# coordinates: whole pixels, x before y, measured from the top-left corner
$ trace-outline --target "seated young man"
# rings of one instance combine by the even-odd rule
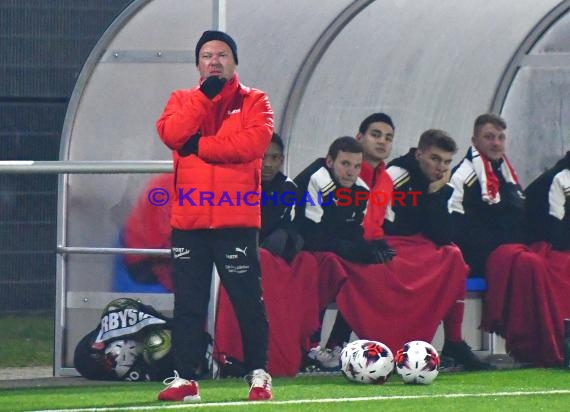
[[[362,224],[367,202],[368,187],[359,177],[362,161],[362,146],[354,138],[346,136],[337,139],[330,145],[326,158],[317,159],[296,177],[295,181],[304,195],[300,203],[297,219],[304,242],[304,249],[310,251],[325,251],[332,252],[349,261],[366,264],[387,262],[394,256],[394,252],[381,240],[375,241],[365,240]],[[343,342],[348,342],[351,330],[339,313],[325,349],[314,347],[308,357],[316,360],[323,369],[338,367]],[[315,343],[319,338],[315,336]]]
[[[387,210],[383,228],[386,235],[394,235],[405,236],[421,234],[439,246],[447,245],[449,255],[461,256],[460,250],[451,244],[453,233],[452,221],[447,205],[453,190],[448,183],[452,159],[457,150],[456,142],[443,130],[431,129],[422,133],[417,148],[413,148],[405,155],[395,159],[388,164],[387,172],[392,179],[394,192],[393,199]],[[479,359],[462,338],[461,326],[463,322],[465,291],[463,296],[454,303],[443,320],[445,340],[441,355],[443,360],[461,365],[467,370],[483,370],[490,369],[491,365]],[[465,274],[449,272],[449,276],[465,276]],[[410,195],[414,191],[416,195]]]
[[[531,240],[549,242],[555,250],[564,251],[570,251],[570,150],[565,156],[561,159],[551,168],[546,171],[532,182],[525,190],[527,213],[530,228],[532,232]]]
[[[570,316],[567,276],[570,271],[570,260],[565,254],[551,250],[539,242],[529,246],[524,242],[528,240],[527,230],[529,225],[525,208],[525,198],[514,169],[506,157],[507,127],[505,120],[496,114],[486,113],[477,117],[474,123],[472,144],[465,157],[452,174],[451,181],[454,191],[449,203],[450,210],[458,225],[456,240],[475,275],[486,275],[487,285],[482,324],[482,329],[499,334],[505,338],[507,351],[518,360],[542,366],[562,365],[563,356],[564,318]],[[560,217],[560,205],[555,208]],[[534,192],[536,185],[528,191]]]
[[[274,132],[271,142],[264,155],[262,166],[262,190],[261,205],[262,225],[259,238],[260,246],[275,255],[281,257],[290,262],[302,246],[302,240],[293,222],[298,195],[297,185],[281,172],[284,158],[284,144],[280,136]]]
[[[389,200],[392,196],[393,186],[391,178],[386,171],[386,161],[391,155],[395,131],[395,127],[391,117],[384,113],[373,113],[365,118],[361,123],[356,138],[363,146],[363,159],[360,177],[369,187],[373,196],[377,197],[369,202],[363,225],[365,238],[370,239],[384,238],[383,224]]]
[[[504,119],[494,114],[482,114],[475,120],[472,140],[472,144],[465,157],[454,170],[450,182],[454,190],[449,205],[455,224],[454,242],[460,247],[467,262],[471,268],[471,275],[482,276],[486,274],[486,265],[489,255],[500,245],[512,243],[524,243],[526,239],[526,217],[523,192],[513,167],[505,156],[507,135],[506,134],[507,125]]]

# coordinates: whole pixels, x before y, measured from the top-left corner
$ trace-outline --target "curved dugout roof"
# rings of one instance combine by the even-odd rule
[[[267,91],[275,111],[277,128],[288,143],[286,171],[293,176],[316,157],[324,155],[332,139],[342,135],[355,135],[360,121],[371,112],[384,111],[392,116],[397,127],[393,156],[401,155],[416,143],[421,131],[434,127],[445,129],[459,141],[461,157],[468,146],[474,117],[505,102],[504,112],[512,133],[511,157],[526,183],[569,147],[565,116],[569,106],[565,99],[569,76],[568,64],[542,66],[524,61],[527,51],[540,58],[552,52],[567,53],[568,19],[564,17],[569,3],[556,0],[497,0],[490,2],[445,0],[307,1],[228,0],[226,30],[238,43],[240,80],[244,83]],[[192,87],[198,78],[193,55],[194,45],[203,30],[213,27],[211,0],[142,0],[133,2],[110,27],[95,48],[81,74],[69,106],[62,137],[61,160],[169,160],[169,152],[158,139],[154,125],[172,89]],[[113,246],[127,213],[149,175],[69,175],[67,185],[66,211],[66,246]],[[68,290],[105,290],[109,288],[110,258],[103,256],[69,256],[68,269],[80,268],[81,276],[70,277]],[[541,138],[538,149],[529,122],[540,128]],[[546,107],[539,117],[535,116],[539,107]],[[551,12],[547,26],[540,25]],[[520,51],[526,38],[528,50]]]
[[[490,110],[496,90],[511,59],[524,39],[550,10],[557,5],[558,1],[535,2],[527,0],[513,2],[504,0],[486,3],[446,0],[438,2],[425,1],[377,1],[372,3],[347,24],[334,40],[311,75],[298,109],[292,106],[288,109],[297,111],[291,128],[288,163],[292,171],[297,172],[318,153],[324,154],[329,139],[342,135],[355,135],[360,121],[368,114],[378,109],[392,115],[396,128],[393,156],[401,155],[416,144],[421,132],[429,128],[446,129],[460,144],[458,156],[463,156],[469,144],[473,121],[477,115]],[[515,166],[524,167],[526,159],[515,156],[521,162]],[[511,146],[511,152],[518,150],[518,143]]]

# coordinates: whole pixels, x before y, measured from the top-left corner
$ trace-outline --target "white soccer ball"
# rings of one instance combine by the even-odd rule
[[[429,343],[422,341],[412,341],[405,344],[396,354],[396,370],[406,384],[431,384],[438,375],[438,370],[440,363],[440,359],[437,350]]]
[[[358,350],[361,343],[366,342],[366,340],[356,340],[349,343],[342,349],[340,358],[341,364],[341,371],[345,377],[349,380],[356,380],[356,375],[360,373],[360,371],[355,369],[355,364],[352,363],[357,355]]]
[[[160,329],[149,332],[144,341],[144,346],[143,355],[146,362],[151,364],[165,357],[170,352],[171,346],[171,330]]]
[[[344,348],[341,354],[341,371],[348,380],[361,383],[384,384],[391,374],[394,368],[394,360],[393,355],[389,348],[381,342],[368,340],[358,340],[350,343]]]
[[[143,353],[143,347],[142,343],[135,340],[130,339],[128,340],[116,340],[109,343],[105,349],[105,356],[111,360],[114,370],[118,378],[122,378],[127,375],[127,374],[137,359]]]

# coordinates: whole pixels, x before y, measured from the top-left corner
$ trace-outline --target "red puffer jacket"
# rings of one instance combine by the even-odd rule
[[[264,153],[269,144],[273,130],[273,114],[266,93],[241,85],[236,74],[213,100],[208,99],[197,87],[190,90],[180,90],[173,92],[157,124],[158,133],[163,142],[173,150],[175,195],[171,202],[172,206],[171,227],[184,230],[240,227],[261,228],[260,210],[261,164]],[[179,156],[177,152],[197,131],[201,133],[197,155]]]

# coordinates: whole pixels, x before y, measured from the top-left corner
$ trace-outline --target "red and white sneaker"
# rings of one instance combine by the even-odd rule
[[[272,392],[271,387],[272,379],[270,375],[265,370],[261,369],[257,369],[252,371],[250,376],[248,376],[250,384],[249,399],[251,401],[257,401],[272,400]]]
[[[196,401],[200,401],[199,386],[197,382],[193,380],[187,380],[179,377],[178,372],[174,370],[175,376],[164,379],[163,383],[168,386],[158,394],[158,400],[165,401],[183,401],[187,402]]]

